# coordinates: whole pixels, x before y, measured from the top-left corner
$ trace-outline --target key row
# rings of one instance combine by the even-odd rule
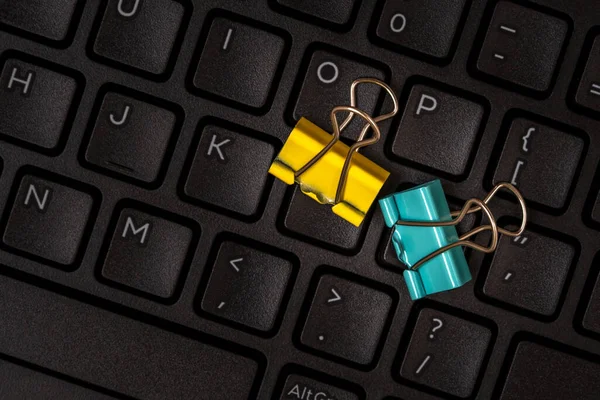
[[[99,263],[98,278],[103,281],[167,303],[177,297],[193,256],[201,228],[193,221],[134,202],[124,201],[115,210],[103,250],[104,257]],[[48,176],[45,172],[25,169],[17,180],[11,196],[12,207],[3,220],[2,246],[10,251],[65,270],[72,270],[78,267],[98,211],[98,193],[96,189],[64,177]],[[577,241],[564,235],[533,225],[518,238],[501,237],[497,253],[486,258],[477,282],[478,293],[485,301],[545,320],[554,319],[558,314],[580,249]],[[247,247],[225,241],[211,255],[212,275],[205,283],[207,290],[198,310],[245,325],[245,318],[250,318],[251,329],[266,332],[274,328],[278,310],[285,301],[287,288],[294,279],[296,262],[294,257],[274,249],[269,252],[254,250],[266,248],[263,244]],[[268,291],[248,297],[259,299],[275,295],[268,312],[261,313],[264,319],[239,312],[239,308],[253,303],[246,298],[247,291]],[[388,233],[383,233],[378,259],[385,267],[401,273],[405,268],[393,254]],[[249,265],[264,271],[264,279],[237,282]],[[305,221],[308,203],[301,206],[302,215],[291,214],[287,219],[288,223]],[[472,217],[459,226],[459,231],[469,230],[475,222]],[[347,239],[345,232],[331,227],[337,238]],[[227,317],[228,313],[235,309],[242,320]],[[292,207],[304,197],[298,196],[290,203]],[[267,289],[259,284],[265,281],[273,282]],[[128,260],[129,268],[123,268],[122,260]],[[209,294],[232,296],[227,299]],[[251,307],[258,309],[260,304]]]
[[[3,322],[13,328],[0,337],[0,349],[9,355],[0,360],[0,370],[16,378],[13,384],[3,388],[4,398],[36,397],[36,387],[27,384],[33,376],[44,384],[45,392],[59,399],[64,392],[82,394],[77,398],[98,398],[96,391],[118,397],[175,399],[193,398],[199,393],[211,393],[214,400],[258,398],[267,365],[264,357],[259,352],[205,335],[188,336],[166,329],[158,329],[139,320],[112,311],[104,301],[91,305],[52,291],[4,275],[0,276],[0,290],[4,299],[0,304],[0,315]],[[482,321],[458,316],[445,309],[426,307],[416,310],[410,321],[417,322],[408,328],[395,364],[390,372],[401,383],[431,392],[438,397],[475,397],[482,378],[486,373],[486,358],[494,344],[495,332]],[[513,338],[497,388],[501,399],[530,398],[596,399],[600,388],[600,365],[596,356],[535,336],[519,334]],[[364,400],[367,393],[357,384],[296,365],[287,364],[280,372],[274,390],[262,388],[262,398],[294,400]],[[129,374],[112,374],[114,364],[126,365]],[[47,336],[49,326],[53,327],[56,337]],[[184,363],[180,360],[188,354],[196,355]],[[104,362],[97,363],[97,354],[102,354]],[[46,368],[28,369],[36,364]],[[338,303],[330,308],[340,311]],[[63,346],[71,340],[74,346]],[[85,381],[85,388],[76,385]],[[73,378],[66,381],[61,379],[66,376]]]
[[[273,97],[291,42],[289,34],[278,28],[220,10],[212,10],[207,18],[190,73],[190,90],[259,113],[267,111]],[[494,83],[536,96],[543,96],[550,93],[572,29],[570,21],[551,9],[534,5],[525,6],[502,0],[490,5],[479,32],[481,47],[472,51],[471,73]],[[95,32],[90,41],[90,56],[97,60],[147,76],[166,79],[172,69],[189,20],[190,9],[186,2],[175,0],[110,0],[98,13]],[[378,3],[369,36],[375,44],[434,62],[449,63],[456,47],[468,11],[465,0],[441,3],[434,0],[427,0],[414,4],[385,0]],[[48,3],[4,2],[0,9],[0,26],[59,42],[67,37],[71,20],[80,13],[83,2],[54,0],[55,7]],[[334,7],[314,0],[291,1],[274,0],[270,3],[276,10],[333,27],[346,26],[356,14],[360,2],[356,0],[337,1]],[[600,76],[596,73],[598,40],[592,37],[593,43],[581,57],[588,58],[573,99],[578,106],[600,113]],[[322,85],[334,83],[336,73],[321,78]]]
[[[99,281],[123,290],[169,304],[177,299],[191,264],[201,228],[192,220],[131,201],[124,201],[116,207],[97,265],[96,274]],[[283,316],[300,264],[292,254],[243,238],[223,233],[215,243],[196,296],[195,308],[200,315],[251,333],[269,336],[276,332]],[[396,289],[332,268],[320,268],[313,279],[294,338],[299,347],[306,351],[361,369],[372,369],[379,357],[399,301]],[[76,269],[86,245],[98,211],[95,189],[62,177],[58,179],[40,171],[26,170],[13,190],[10,207],[2,221],[2,249],[66,270]],[[476,387],[494,336],[494,325],[478,317],[447,309],[421,308],[409,325],[414,326],[402,347],[397,378],[466,398]],[[552,313],[558,299],[564,292],[562,285],[568,278],[575,252],[563,243],[532,232],[527,232],[516,241],[511,238],[503,238],[491,266],[483,289],[484,295],[516,308],[527,308],[539,314]],[[593,295],[583,321],[585,329],[595,329],[594,311],[598,296]],[[465,366],[461,382],[457,385],[452,371]],[[538,257],[544,265],[534,269]]]
[[[106,84],[98,95],[80,158],[82,163],[94,170],[141,185],[155,187],[160,185],[183,123],[183,111],[175,104],[121,87]],[[423,78],[410,78],[403,95],[404,112],[393,125],[385,147],[388,158],[451,180],[461,181],[469,174],[489,113],[488,102],[479,96]],[[513,109],[506,117],[486,179],[488,187],[501,181],[511,182],[519,188],[530,202],[549,213],[561,213],[566,210],[586,152],[587,134],[562,123]],[[265,175],[277,145],[268,133],[250,132],[243,127],[207,119],[201,123],[194,147],[195,153],[188,162],[189,175],[183,189],[184,196],[243,216],[256,217],[260,212],[262,195],[268,183]],[[50,155],[58,154],[64,146],[82,89],[76,73],[57,66],[40,66],[40,60],[12,53],[4,61],[1,74],[0,123],[3,127],[1,138]],[[288,116],[292,123],[303,115],[318,124],[327,125],[328,110],[346,100],[346,87],[358,76],[385,77],[385,71],[334,52],[316,49],[310,55],[304,77]],[[369,112],[374,112],[378,101],[378,90],[369,86],[370,92],[361,93],[362,108]],[[235,182],[245,190],[233,193],[220,182]],[[347,136],[357,135],[359,122],[343,132]],[[218,183],[214,191],[205,191],[200,189],[208,183]],[[321,88],[322,80],[333,81]],[[437,157],[449,153],[454,157]]]

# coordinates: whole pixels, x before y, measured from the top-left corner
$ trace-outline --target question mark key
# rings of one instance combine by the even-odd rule
[[[491,350],[490,345],[494,333],[494,327],[492,323],[480,318],[473,320],[470,315],[451,314],[430,308],[425,308],[413,312],[419,314],[412,321],[416,319],[408,343],[400,347],[406,349],[401,357],[402,363],[398,372],[400,379],[410,381],[453,396],[467,398],[474,392],[479,378],[485,371],[486,360]],[[456,374],[460,374],[461,378],[456,380]]]

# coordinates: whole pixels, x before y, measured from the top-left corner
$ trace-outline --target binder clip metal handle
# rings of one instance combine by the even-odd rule
[[[382,138],[378,123],[395,116],[399,108],[398,100],[391,88],[383,82],[373,78],[360,78],[353,82],[350,89],[350,106],[337,106],[331,110],[332,133],[327,132],[305,118],[300,118],[268,171],[287,184],[298,184],[303,193],[322,204],[332,205],[332,212],[356,226],[361,224],[389,175],[387,171],[360,153],[360,149],[378,142]],[[383,115],[373,117],[357,107],[357,98],[356,89],[361,84],[374,84],[385,90],[392,98],[393,110]],[[340,139],[341,133],[356,115],[366,122],[356,142],[349,146]],[[340,124],[337,117],[342,112],[349,113]]]
[[[393,117],[397,114],[399,107],[398,100],[392,89],[384,82],[374,78],[357,78],[351,85],[350,91],[351,107],[357,107],[357,98],[356,89],[359,84],[374,84],[384,89],[390,96],[393,102],[393,109],[389,113],[378,116],[372,119],[377,123],[378,123]],[[340,125],[340,133],[352,121],[354,114],[350,113]],[[365,125],[362,130],[357,141],[362,141],[364,138],[369,128],[369,125]]]
[[[449,221],[415,221],[397,220],[396,225],[430,227],[457,226],[467,215],[482,211],[485,215],[490,224],[481,225],[462,235],[457,242],[446,245],[424,257],[409,268],[412,270],[417,270],[424,264],[430,260],[453,248],[461,246],[468,247],[486,253],[493,253],[497,248],[499,240],[499,234],[516,237],[522,234],[526,228],[527,216],[527,211],[525,199],[515,186],[507,182],[501,182],[494,187],[483,200],[472,198],[467,201],[461,210],[452,212],[450,214],[453,219]],[[506,189],[514,194],[518,201],[521,211],[522,217],[520,227],[515,231],[511,231],[497,226],[497,222],[488,204],[500,189]],[[483,246],[467,239],[484,231],[492,231],[491,239],[487,246]]]
[[[393,117],[398,113],[399,106],[397,97],[391,88],[384,82],[374,78],[359,78],[352,82],[350,93],[351,106],[338,106],[333,108],[330,114],[330,117],[333,130],[331,141],[316,155],[303,166],[294,173],[294,177],[298,178],[321,159],[340,139],[341,133],[349,124],[356,114],[366,122],[356,142],[352,144],[345,159],[336,191],[335,204],[339,204],[342,200],[353,155],[357,152],[360,148],[375,144],[380,140],[381,134],[378,123]],[[393,102],[393,110],[386,114],[375,117],[372,117],[365,112],[357,108],[356,102],[357,102],[356,90],[357,86],[364,83],[374,84],[381,87],[389,94]],[[337,118],[337,112],[346,111],[350,113],[340,125]],[[373,130],[372,136],[366,140],[365,137],[370,128]]]
[[[414,300],[436,293],[460,287],[472,279],[471,273],[463,251],[459,247],[463,246],[487,253],[495,251],[499,242],[499,235],[517,236],[523,233],[527,219],[527,211],[525,201],[519,191],[510,183],[500,183],[482,200],[475,198],[469,199],[460,211],[451,213],[440,180],[435,180],[422,185],[387,196],[379,201],[386,225],[392,229],[392,244],[399,259],[409,267],[403,273],[410,297]],[[516,196],[522,211],[522,219],[520,227],[516,230],[509,230],[499,227],[488,204],[500,189],[506,189]],[[489,222],[481,225],[460,236],[455,228],[467,215],[481,211]],[[484,231],[491,231],[491,237],[487,245],[481,245],[470,240],[470,238]]]

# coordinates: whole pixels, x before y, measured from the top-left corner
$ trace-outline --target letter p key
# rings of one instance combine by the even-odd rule
[[[438,100],[434,97],[426,94],[422,94],[416,111],[416,115],[418,116],[427,112],[433,112],[437,109],[438,105]]]

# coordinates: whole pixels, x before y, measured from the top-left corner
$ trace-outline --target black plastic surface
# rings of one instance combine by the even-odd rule
[[[257,380],[254,399],[272,399],[283,368],[293,363],[361,387],[369,399],[430,400],[444,398],[395,378],[394,362],[401,351],[401,342],[413,302],[409,302],[401,272],[385,268],[376,255],[385,228],[380,213],[375,210],[360,231],[346,226],[328,210],[307,198],[298,205],[293,226],[302,223],[302,241],[285,222],[292,189],[277,180],[266,190],[256,217],[249,219],[183,197],[179,184],[189,171],[186,161],[195,150],[194,142],[208,116],[233,123],[250,136],[259,131],[281,146],[294,126],[290,117],[307,70],[306,60],[314,49],[343,49],[348,59],[369,60],[369,65],[382,69],[395,92],[402,96],[416,77],[459,97],[471,92],[490,106],[488,115],[464,177],[450,179],[441,175],[446,194],[461,200],[487,194],[502,151],[505,118],[514,110],[524,110],[557,130],[571,127],[588,143],[572,183],[568,200],[559,212],[531,203],[529,216],[533,225],[570,237],[578,249],[555,319],[543,320],[474,295],[485,256],[473,251],[468,257],[474,280],[458,290],[432,296],[436,306],[449,306],[458,317],[469,319],[470,314],[491,322],[497,333],[484,373],[472,396],[484,400],[498,396],[505,358],[512,359],[511,340],[519,331],[550,339],[549,346],[577,356],[583,349],[590,359],[600,359],[600,341],[593,324],[582,320],[593,286],[586,283],[597,278],[598,265],[593,263],[600,242],[599,215],[592,207],[598,196],[597,173],[600,156],[598,114],[574,103],[573,85],[576,89],[600,20],[600,9],[591,0],[518,0],[518,4],[566,21],[570,27],[548,91],[542,96],[477,72],[476,63],[496,1],[471,1],[467,6],[450,58],[442,63],[381,45],[372,35],[379,19],[375,0],[357,1],[356,12],[344,28],[325,26],[292,11],[274,7],[272,2],[227,0],[184,1],[182,26],[164,73],[158,77],[103,58],[92,52],[97,30],[107,2],[88,0],[72,17],[73,34],[58,44],[19,30],[0,26],[0,52],[2,59],[31,55],[25,60],[75,78],[82,95],[76,100],[58,147],[48,155],[31,146],[1,138],[0,205],[5,213],[12,206],[11,192],[29,165],[46,172],[83,191],[91,185],[98,208],[98,218],[84,232],[89,238],[76,269],[70,272],[48,266],[46,262],[2,249],[0,253],[1,271],[23,280],[68,296],[60,299],[78,299],[105,308],[99,320],[109,319],[101,326],[121,326],[132,317],[146,320],[149,334],[174,336],[171,331],[239,351],[234,342],[265,357],[265,372]],[[202,232],[176,302],[168,305],[98,281],[96,271],[116,208],[124,198],[155,207],[168,220],[171,213],[197,222]],[[275,331],[268,338],[195,312],[194,300],[203,293],[201,281],[211,267],[211,250],[219,235],[226,233],[249,238],[298,257],[298,273]],[[384,333],[375,366],[368,370],[306,350],[293,340],[293,333],[307,306],[305,300],[316,286],[315,270],[325,264],[351,274],[362,283],[378,281],[401,298]],[[89,143],[85,134],[94,121],[96,100],[108,83],[140,93],[142,100],[160,99],[181,109],[181,128],[164,166],[164,177],[152,188],[82,166],[81,154]],[[190,81],[196,70],[195,51],[203,45],[208,14],[222,9],[284,33],[289,54],[278,66],[279,80],[272,85],[270,106],[259,113],[196,91]],[[393,174],[382,193],[391,193],[402,183],[422,183],[438,176],[433,171],[391,158],[388,141],[402,117],[382,124],[383,140],[362,152]],[[14,352],[24,337],[36,341],[55,337],[47,331],[50,324],[6,343],[0,353]],[[79,366],[82,360],[65,357],[60,363],[48,355],[33,362],[49,370]],[[495,215],[516,214],[517,205],[500,197],[492,202]],[[16,317],[30,306],[21,290],[6,313]],[[73,339],[73,333],[59,343],[68,343],[74,352],[85,352],[90,343]],[[109,348],[119,348],[119,339],[104,333],[101,338]],[[184,366],[198,359],[194,351],[183,354],[178,361]],[[409,144],[417,148],[430,145],[425,137],[412,137]],[[45,291],[39,297],[56,306],[57,298]],[[313,207],[323,211],[315,221],[306,221]],[[120,359],[138,363],[134,354],[123,351]],[[548,366],[560,369],[562,363],[548,357]],[[343,104],[348,104],[348,88],[341,88]],[[324,219],[330,216],[343,225],[329,225]],[[92,356],[85,361],[92,367],[99,362]],[[42,348],[32,344],[32,353],[39,355]],[[541,182],[549,179],[542,173],[536,178]],[[123,373],[127,369],[111,366],[112,370]],[[65,329],[77,322],[69,317]],[[128,316],[111,323],[114,315]],[[327,240],[305,240],[314,235]],[[450,160],[454,154],[436,154]],[[567,387],[568,382],[556,381],[556,385]],[[336,239],[337,248],[325,243]],[[70,369],[62,377],[74,375]]]

